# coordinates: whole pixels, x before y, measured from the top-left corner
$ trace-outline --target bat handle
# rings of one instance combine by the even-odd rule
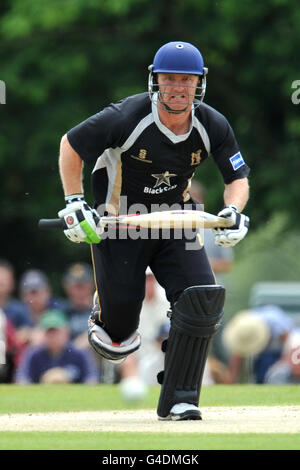
[[[55,219],[40,219],[38,223],[38,227],[41,229],[47,229],[54,228],[67,229],[67,227],[64,220],[59,218]]]
[[[38,227],[41,229],[50,229],[52,228],[57,229],[57,228],[65,230],[68,229],[67,225],[63,219],[58,218],[56,219],[40,219],[38,223]],[[106,224],[101,225],[101,218],[96,216],[95,221],[96,225],[100,222],[99,226],[106,226]]]

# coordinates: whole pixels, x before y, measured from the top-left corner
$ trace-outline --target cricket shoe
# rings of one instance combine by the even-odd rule
[[[169,415],[166,417],[159,417],[159,420],[170,420],[174,421],[191,420],[200,420],[202,419],[200,409],[196,406],[191,404],[185,403],[178,403],[180,404],[175,404],[171,409]]]

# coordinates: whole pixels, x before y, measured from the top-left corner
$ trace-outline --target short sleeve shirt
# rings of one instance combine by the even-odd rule
[[[182,135],[176,135],[160,122],[157,106],[150,99],[148,93],[141,93],[124,99],[107,107],[70,130],[67,134],[70,144],[85,162],[94,164],[92,175],[92,183],[96,206],[103,203],[112,205],[118,211],[121,196],[126,196],[131,204],[141,203],[148,207],[154,204],[166,204],[170,205],[187,201],[189,197],[188,190],[190,181],[197,167],[202,165],[209,156],[213,158],[223,177],[225,184],[248,176],[250,170],[242,156],[232,129],[227,120],[221,113],[204,103],[192,110],[192,118],[189,131]]]

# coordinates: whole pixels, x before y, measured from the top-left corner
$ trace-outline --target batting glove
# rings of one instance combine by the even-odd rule
[[[64,230],[66,237],[73,242],[77,243],[84,242],[95,244],[99,243],[101,239],[98,234],[99,230],[96,226],[100,219],[98,214],[95,209],[90,208],[84,199],[83,194],[74,194],[65,198],[66,202],[66,208],[58,212],[58,216],[65,221],[67,229]]]
[[[232,247],[245,237],[248,231],[249,223],[249,217],[239,213],[237,207],[233,205],[229,205],[219,212],[218,216],[226,218],[232,219],[234,225],[229,228],[225,229],[213,229],[215,240],[215,244],[224,247]]]

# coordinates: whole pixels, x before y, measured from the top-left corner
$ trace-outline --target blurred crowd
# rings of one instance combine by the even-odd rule
[[[100,381],[99,368],[90,350],[86,335],[88,318],[92,307],[92,299],[94,292],[93,272],[90,266],[84,263],[75,263],[67,269],[61,280],[64,295],[61,299],[54,295],[47,274],[38,269],[31,269],[23,273],[17,286],[13,266],[6,260],[0,260],[0,310],[3,320],[2,329],[6,345],[5,363],[1,368],[1,381],[7,383],[14,382],[22,384],[31,383],[96,383]]]
[[[162,345],[169,332],[168,304],[163,290],[159,285],[150,269],[146,273],[146,293],[141,315],[139,329],[142,339],[142,347],[129,357],[120,365],[114,365],[96,355],[87,340],[87,324],[93,302],[94,286],[93,272],[91,266],[85,263],[75,263],[67,268],[61,279],[62,290],[64,294],[61,298],[54,295],[47,275],[39,269],[31,269],[23,273],[17,286],[13,266],[6,260],[0,260],[0,343],[6,344],[0,367],[0,382],[24,384],[37,383],[53,384],[62,383],[83,383],[87,384],[108,383],[118,383],[126,396],[135,393],[134,397],[144,396],[148,386],[157,384],[157,373],[163,369],[164,355],[162,351]],[[267,305],[258,308],[237,313],[230,321],[222,325],[212,342],[203,378],[203,385],[234,383],[244,382],[245,366],[251,367],[251,377],[246,380],[255,383],[300,383],[300,330],[295,327],[291,318],[277,306]]]
[[[0,367],[0,381],[6,383],[28,384],[33,383],[120,383],[126,393],[126,387],[133,387],[145,390],[146,385],[157,384],[157,373],[163,369],[164,355],[161,348],[164,340],[168,337],[170,320],[167,315],[169,306],[162,287],[158,283],[149,267],[146,273],[146,292],[142,310],[139,328],[142,338],[142,346],[137,352],[129,356],[123,364],[116,366],[96,355],[88,343],[87,334],[88,319],[92,308],[95,287],[92,267],[88,264],[79,262],[67,267],[61,278],[61,289],[63,296],[57,297],[53,292],[49,279],[46,274],[39,269],[31,269],[24,272],[17,283],[13,266],[9,261],[2,259],[0,263],[0,328],[2,341],[5,345],[5,356]],[[227,381],[225,366],[222,370],[222,361],[217,356],[211,359],[211,367],[206,368],[204,380],[208,383]]]
[[[148,386],[157,384],[157,374],[164,366],[163,345],[168,336],[170,321],[168,314],[169,306],[164,291],[149,268],[146,273],[146,293],[141,313],[139,329],[142,339],[142,345],[139,350],[132,354],[120,365],[114,365],[100,358],[89,345],[87,337],[87,326],[95,292],[93,270],[88,263],[77,262],[67,267],[60,280],[62,296],[56,297],[47,274],[39,269],[26,270],[17,282],[13,266],[8,260],[0,259],[0,382],[21,384],[42,383],[47,384],[70,383],[96,384],[101,383],[118,383],[125,399],[137,399],[145,396]],[[282,309],[274,305],[265,305],[254,309],[238,312],[228,321],[223,323],[212,341],[203,378],[203,385],[249,382],[274,384],[285,383],[300,383],[300,330]],[[211,230],[204,230],[203,241],[218,283],[226,285],[226,273],[231,269],[234,258],[232,249],[216,247]],[[199,202],[203,202],[202,186],[194,185],[192,194]]]

